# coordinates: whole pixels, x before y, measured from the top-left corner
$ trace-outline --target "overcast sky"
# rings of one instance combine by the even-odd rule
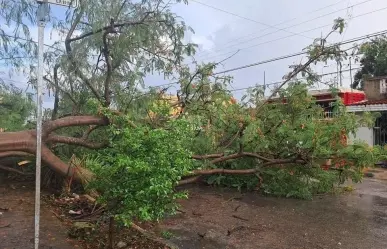
[[[264,0],[197,0],[189,1],[189,5],[179,4],[172,9],[185,20],[186,24],[190,26],[195,30],[195,34],[187,34],[187,39],[199,45],[199,51],[195,57],[200,62],[220,61],[237,52],[234,56],[224,62],[216,71],[221,71],[298,52],[307,46],[316,38],[329,32],[335,18],[342,17],[347,21],[348,25],[343,35],[335,35],[331,37],[330,42],[339,42],[376,32],[386,29],[387,15],[387,0],[326,0],[322,1],[300,0],[274,0],[270,1]],[[299,56],[228,73],[235,78],[229,89],[235,89],[262,84],[264,72],[266,72],[266,83],[279,81],[289,70],[288,65],[300,62],[305,57]],[[336,66],[335,62],[330,62],[327,67],[318,66],[316,69],[318,73],[336,72]],[[147,78],[147,85],[159,85],[169,82],[155,75]],[[349,86],[349,71],[343,74],[343,86]],[[16,76],[12,79],[19,82],[24,82],[23,76]],[[50,37],[46,35],[46,42],[50,44],[50,38],[57,40],[58,36]],[[243,95],[243,91],[234,91],[235,95],[239,98]],[[47,98],[44,107],[48,107],[53,103]],[[336,75],[325,76],[323,81],[327,81]],[[353,68],[359,67],[353,61]],[[347,69],[346,64],[343,69]]]

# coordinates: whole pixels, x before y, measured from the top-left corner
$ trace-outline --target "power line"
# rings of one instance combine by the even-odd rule
[[[36,57],[28,56],[12,56],[10,57],[0,57],[0,61],[2,60],[6,60],[21,59],[32,59]]]
[[[196,3],[207,7],[224,13],[249,21],[271,28],[275,29],[279,31],[282,31],[296,35],[300,35],[282,28],[277,28],[276,26],[267,24],[247,17],[242,16],[238,14],[225,10],[219,8],[211,5],[206,4],[196,0],[191,0],[191,1]],[[302,36],[309,39],[313,39],[313,38],[302,35],[300,36]]]
[[[247,87],[235,89],[229,90],[231,92],[246,90],[252,88],[256,86],[249,86],[251,87]],[[316,75],[316,76],[320,77],[324,76],[337,74],[337,72],[330,72],[332,73],[327,73]],[[278,84],[280,84],[284,82],[283,79],[282,81],[278,81],[267,84],[265,85],[268,86]],[[353,70],[358,70],[362,68],[353,68],[351,69],[342,70],[341,72],[349,72]],[[301,77],[303,78],[297,78],[300,79],[306,79],[306,77]]]
[[[293,54],[279,57],[275,58],[246,65],[230,69],[215,73],[212,75],[216,75],[226,73],[243,69],[259,65],[264,64],[275,61],[289,58],[305,54],[307,54],[307,52],[300,52]],[[330,46],[340,45],[343,45],[361,40],[372,37],[382,35],[387,33],[387,30],[386,30],[374,33],[360,37],[351,39],[343,42],[336,43]]]
[[[226,49],[228,49],[243,44],[268,36],[272,34],[278,33],[278,31],[272,31],[274,32],[267,33],[260,36],[257,36],[244,41],[221,48],[212,52],[200,55],[199,54],[199,58],[202,57],[202,60],[203,59],[214,53],[217,53]],[[322,15],[315,18],[311,19],[292,25],[284,28],[286,29],[291,28],[319,19],[342,11],[368,2],[373,1],[374,0],[367,0],[362,2],[361,2],[336,11],[331,12],[327,14]],[[307,31],[299,32],[296,34],[300,34],[304,33],[318,29],[322,27],[331,26],[331,24],[327,25],[326,25],[308,30]],[[279,39],[284,39],[291,37],[295,36],[294,35],[290,35]],[[375,11],[380,11],[384,9],[379,9]],[[358,17],[360,16],[356,16],[351,19]],[[369,13],[364,13],[367,14],[371,14]],[[278,39],[274,40],[274,41],[278,40]]]
[[[266,29],[262,29],[257,32],[249,33],[251,34],[246,35],[236,38],[230,40],[222,45],[220,46],[224,46],[226,45],[247,37],[258,34],[259,33],[267,30],[271,28],[264,28]],[[312,11],[301,14],[303,16],[317,12],[323,10],[341,3],[346,1],[347,0],[342,0],[338,2],[333,4],[328,5],[318,9],[312,10]],[[298,19],[298,17],[293,18],[289,19],[276,24],[273,26],[279,26],[285,23],[287,23]],[[204,52],[199,52],[198,55],[203,54],[201,53],[206,54],[206,52],[202,51]]]
[[[217,72],[211,75],[216,75],[229,72],[240,70],[246,68],[264,64],[289,58],[295,57],[301,55],[307,54],[307,52],[297,52],[299,53],[295,53],[278,57],[258,62],[226,70],[221,72]],[[350,43],[369,38],[382,35],[387,34],[387,30],[377,32],[350,39],[343,42],[336,43],[330,46],[338,45],[342,45]],[[152,88],[163,87],[181,83],[179,82],[181,81],[175,81],[177,82],[173,82],[149,87],[147,88]]]

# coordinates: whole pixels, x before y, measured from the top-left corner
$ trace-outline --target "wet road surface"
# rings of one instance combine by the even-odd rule
[[[183,201],[182,212],[179,216],[166,220],[160,229],[171,231],[174,235],[171,240],[185,249],[239,248],[248,249],[264,248],[269,249],[322,249],[387,249],[387,182],[371,179],[364,179],[363,183],[355,185],[355,192],[334,196],[330,195],[316,197],[311,201],[277,198],[270,198],[259,196],[253,193],[243,194],[216,191],[208,188],[194,187],[191,191],[191,198]]]
[[[183,249],[197,249],[202,248],[211,249],[232,248],[254,249],[258,248],[273,249],[336,249],[387,249],[387,182],[371,179],[364,179],[363,183],[355,185],[356,190],[350,193],[335,196],[329,195],[316,197],[311,201],[277,198],[262,197],[254,193],[240,194],[234,191],[209,188],[197,187],[190,189],[190,199],[182,201],[181,215],[165,220],[160,226],[161,231],[170,231],[172,235],[171,240],[177,244]],[[34,197],[33,184],[28,186],[3,184],[0,188],[0,208],[10,210],[0,210],[0,249],[33,248]],[[56,217],[51,213],[49,207],[42,205],[41,248],[64,249],[76,248],[76,245],[68,240],[66,234],[66,229]]]

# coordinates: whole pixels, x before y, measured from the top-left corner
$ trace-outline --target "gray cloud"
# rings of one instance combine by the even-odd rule
[[[219,70],[227,69],[300,51],[312,42],[312,38],[316,38],[329,32],[335,18],[341,17],[346,19],[349,26],[343,35],[332,35],[331,42],[337,42],[385,29],[384,22],[387,10],[374,13],[351,19],[356,16],[387,7],[387,3],[383,0],[374,0],[370,1],[360,0],[337,1],[332,0],[322,1],[297,0],[291,1],[284,0],[274,1],[258,1],[248,0],[242,1],[222,0],[202,1],[202,2],[239,15],[251,19],[271,25],[275,25],[284,21],[290,20],[278,26],[280,28],[291,26],[305,21],[304,24],[289,28],[289,32],[278,30],[259,24],[192,2],[187,6],[177,6],[176,10],[196,32],[190,39],[201,44],[197,59],[207,61],[219,61],[241,48],[239,53],[225,62]],[[229,73],[234,77],[233,88],[247,87],[263,81],[263,73],[265,70],[267,82],[278,81],[289,71],[288,66],[294,63],[299,63],[302,58],[301,56]],[[329,62],[330,67],[316,66],[316,72],[332,72],[336,70],[336,65]],[[342,73],[344,85],[349,85],[349,74]],[[309,12],[330,5],[334,5],[317,12],[309,13]],[[292,33],[298,33],[316,28],[315,30],[292,36]],[[260,38],[256,38],[269,33],[274,33]],[[327,80],[333,76],[328,76],[323,79]],[[329,27],[317,28],[324,25]],[[359,4],[351,8],[346,7]],[[305,22],[314,18],[311,22]],[[256,35],[246,36],[253,33]],[[236,95],[240,95],[239,91]]]

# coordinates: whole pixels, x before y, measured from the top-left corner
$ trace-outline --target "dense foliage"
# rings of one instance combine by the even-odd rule
[[[190,124],[183,120],[172,120],[167,123],[164,129],[153,129],[145,126],[133,127],[123,126],[115,124],[109,128],[113,135],[110,147],[100,151],[97,156],[87,159],[88,165],[96,175],[95,180],[87,187],[98,189],[102,194],[100,201],[108,205],[110,212],[127,225],[134,219],[149,220],[161,219],[166,213],[174,213],[176,206],[175,200],[186,195],[178,192],[173,189],[181,178],[192,170],[191,152],[187,149],[187,144],[191,139]]]
[[[0,114],[1,118],[0,123],[0,127],[4,133],[4,131],[17,131],[22,129],[26,127],[28,118],[32,118],[34,107],[34,103],[32,99],[32,95],[26,94],[21,90],[13,86],[9,86],[2,83],[0,86]]]

